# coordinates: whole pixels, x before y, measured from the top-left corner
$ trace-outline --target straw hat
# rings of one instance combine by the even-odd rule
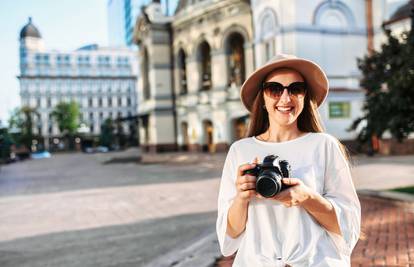
[[[297,56],[283,54],[279,54],[272,58],[264,65],[252,73],[243,84],[241,88],[241,100],[245,107],[251,112],[254,100],[260,89],[260,86],[267,74],[278,68],[289,68],[297,71],[304,77],[308,90],[312,90],[312,95],[315,97],[318,107],[323,103],[328,93],[329,86],[327,77],[323,70],[315,63],[309,60],[295,57]]]

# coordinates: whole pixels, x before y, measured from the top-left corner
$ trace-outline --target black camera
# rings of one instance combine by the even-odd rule
[[[252,169],[244,171],[244,175],[248,174],[256,176],[256,192],[257,192],[264,197],[269,198],[274,196],[281,191],[288,187],[288,186],[282,183],[282,178],[286,178],[290,177],[291,168],[289,164],[286,160],[279,160],[279,157],[274,155],[267,155],[264,159],[262,164],[258,164]]]

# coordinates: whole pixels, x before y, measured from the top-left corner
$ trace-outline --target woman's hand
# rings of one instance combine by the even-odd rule
[[[311,197],[312,192],[310,188],[303,183],[300,179],[294,178],[283,178],[282,181],[285,185],[289,185],[290,187],[286,189],[275,195],[272,199],[282,202],[286,207],[299,206],[303,204],[307,200]]]
[[[256,166],[258,159],[256,158],[253,163],[249,164],[244,164],[238,167],[238,176],[235,183],[237,191],[237,193],[236,198],[240,200],[245,203],[246,203],[250,202],[251,198],[256,195],[256,177],[248,174],[244,176],[244,171],[252,169]]]

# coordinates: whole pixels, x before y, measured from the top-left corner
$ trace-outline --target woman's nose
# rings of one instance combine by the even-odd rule
[[[290,96],[287,89],[285,88],[280,98],[280,101],[284,102],[282,103],[286,103],[290,102],[291,98],[290,100]]]

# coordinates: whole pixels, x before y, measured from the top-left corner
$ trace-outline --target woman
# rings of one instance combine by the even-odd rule
[[[233,143],[229,150],[223,169],[218,202],[217,234],[222,254],[228,256],[237,252],[233,266],[242,267],[299,266],[350,266],[350,255],[358,239],[360,230],[360,204],[352,180],[347,160],[340,143],[333,137],[323,132],[317,110],[328,94],[328,82],[325,74],[318,65],[310,61],[287,55],[279,55],[267,64],[257,70],[246,80],[241,89],[241,98],[244,105],[251,113],[248,137]],[[282,178],[287,188],[270,198],[264,198],[256,192],[256,177],[246,174],[245,171],[253,168],[268,155],[276,155],[282,160],[287,160],[291,167],[291,178]]]

